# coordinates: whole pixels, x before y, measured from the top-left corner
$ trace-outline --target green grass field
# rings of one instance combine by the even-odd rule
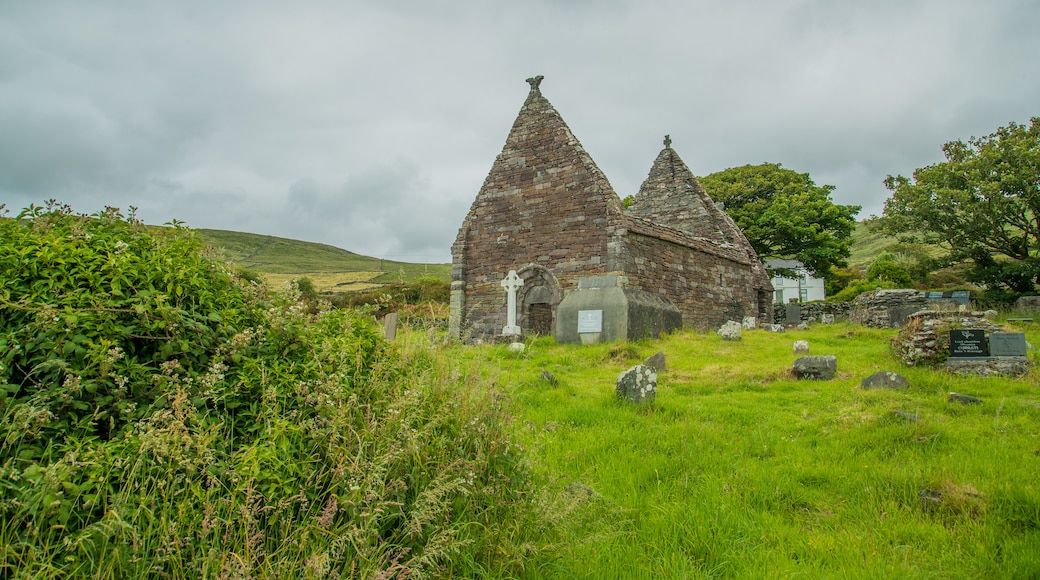
[[[888,343],[896,331],[838,324],[779,334],[747,330],[740,342],[725,342],[715,335],[685,331],[654,341],[586,346],[557,345],[551,338],[528,339],[526,352],[514,355],[501,345],[443,347],[442,359],[460,375],[487,375],[506,393],[514,427],[544,495],[541,501],[548,523],[531,542],[544,547],[524,563],[526,578],[706,578],[710,577],[907,578],[1024,578],[1040,576],[1040,371],[1022,378],[961,378],[942,371],[906,368],[890,353]],[[616,402],[613,391],[616,375],[661,349],[666,353],[668,370],[660,374],[656,403],[644,408]],[[808,339],[812,354],[838,356],[838,378],[819,382],[796,381],[790,374],[794,340]],[[860,379],[881,369],[905,374],[912,386],[904,391],[862,390]],[[950,391],[982,397],[983,405],[969,406],[946,401]],[[405,334],[406,348],[428,348],[426,333]],[[1022,326],[1031,344],[1040,344],[1040,329]],[[555,388],[541,378],[545,369],[559,380]]]

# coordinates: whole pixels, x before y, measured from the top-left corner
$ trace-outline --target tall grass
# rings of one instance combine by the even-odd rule
[[[556,345],[551,339],[529,340],[525,354],[516,355],[499,346],[460,349],[454,356],[469,360],[485,359],[512,398],[519,438],[527,448],[538,483],[546,490],[556,523],[542,538],[554,551],[526,569],[525,578],[868,577],[1034,577],[1040,574],[1040,401],[1037,370],[1023,378],[966,378],[928,369],[904,368],[890,353],[888,342],[895,332],[838,324],[784,334],[748,331],[741,342],[724,342],[718,336],[684,331],[657,342],[576,347]],[[667,354],[668,370],[660,374],[656,403],[644,408],[618,404],[612,389],[618,373],[660,349]],[[837,355],[839,376],[831,381],[803,382],[792,379],[793,340],[808,339],[813,354]],[[860,379],[879,370],[896,370],[909,378],[912,387],[904,391],[862,390]],[[947,402],[948,391],[975,395],[986,401],[978,407]],[[543,368],[558,378],[557,388],[540,378]],[[1040,333],[1029,329],[1029,340],[1037,345]]]

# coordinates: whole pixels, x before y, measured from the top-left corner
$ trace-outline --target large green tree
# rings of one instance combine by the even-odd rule
[[[791,258],[798,260],[817,275],[828,275],[832,266],[844,266],[850,254],[852,233],[860,206],[835,204],[829,196],[835,187],[830,185],[817,186],[807,173],[800,173],[773,163],[746,165],[717,172],[701,178],[701,183],[715,201],[724,203],[726,211],[734,220],[762,259]]]
[[[905,238],[916,238],[946,246],[956,258],[973,260],[973,279],[992,288],[1002,288],[1019,293],[1033,291],[1040,275],[1040,119],[1033,117],[1028,125],[1011,123],[984,137],[946,143],[942,148],[946,160],[914,171],[912,179],[899,175],[885,179],[885,186],[894,193],[885,203],[882,221],[884,229]]]

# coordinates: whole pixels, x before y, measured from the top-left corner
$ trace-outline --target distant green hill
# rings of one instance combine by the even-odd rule
[[[878,255],[884,252],[890,252],[898,254],[915,254],[922,253],[934,258],[948,254],[945,249],[935,246],[928,246],[921,244],[906,244],[901,242],[895,237],[877,231],[875,221],[867,220],[857,223],[852,235],[852,242],[851,255],[848,261],[850,267],[865,269],[871,264]]]
[[[224,258],[240,267],[264,273],[273,281],[280,281],[295,277],[307,276],[315,280],[320,289],[342,290],[359,290],[376,284],[398,282],[412,282],[426,276],[450,280],[451,264],[419,264],[387,260],[361,255],[329,245],[250,233],[205,229],[196,229],[197,234],[203,242],[221,252]]]

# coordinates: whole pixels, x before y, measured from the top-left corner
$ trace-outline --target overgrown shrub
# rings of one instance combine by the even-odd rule
[[[5,340],[0,411],[0,577],[381,577],[471,576],[519,562],[524,554],[512,543],[528,521],[527,482],[518,447],[507,436],[502,401],[489,386],[447,373],[436,352],[401,353],[383,340],[370,317],[348,310],[309,314],[296,289],[269,297],[261,287],[239,281],[200,255],[201,247],[184,227],[153,231],[111,209],[90,217],[74,215],[68,208],[52,204],[0,222],[0,273],[5,281],[0,312],[0,335]]]

